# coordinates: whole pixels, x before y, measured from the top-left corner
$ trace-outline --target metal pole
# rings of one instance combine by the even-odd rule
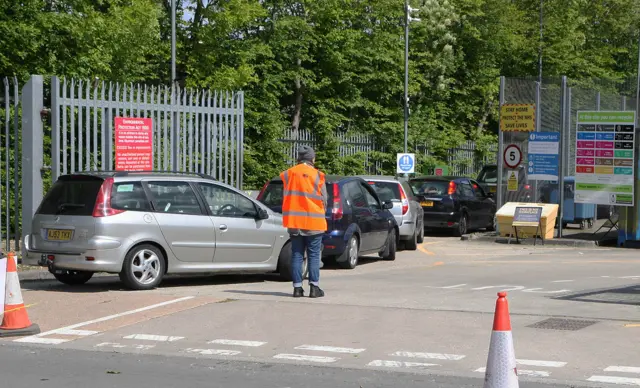
[[[171,0],[171,85],[173,85],[176,79],[176,0]]]
[[[538,65],[539,69],[539,75],[538,80],[541,85],[542,83],[542,76],[543,58],[542,60],[543,52],[543,41],[544,37],[543,32],[543,8],[544,0],[540,0],[539,25],[540,32],[539,51]]]
[[[176,82],[177,75],[176,74],[176,0],[171,0],[171,84],[171,113],[172,117],[171,130],[171,144],[172,164],[171,168],[174,172],[178,170],[178,152],[179,148],[178,127],[178,116],[175,110],[177,97]]]
[[[405,44],[404,61],[405,65],[404,84],[404,152],[407,153],[408,151],[408,125],[409,111],[408,90],[409,68],[409,63],[408,65],[409,57],[409,7],[408,0],[405,0],[405,27],[404,31],[405,35]]]
[[[499,143],[497,159],[497,171],[498,175],[497,180],[497,208],[500,209],[503,204],[503,155],[504,149],[503,132],[499,128]],[[505,103],[505,88],[506,78],[502,75],[500,78],[499,104],[500,106],[500,113],[502,105]]]
[[[565,176],[564,171],[564,154],[559,159],[560,164],[559,169],[559,178],[558,182],[559,196],[558,223],[558,238],[562,238],[563,233],[563,213],[564,191],[564,180]],[[562,80],[561,103],[561,128],[560,145],[559,149],[562,151],[564,147],[565,137],[567,106],[567,77],[563,75]]]

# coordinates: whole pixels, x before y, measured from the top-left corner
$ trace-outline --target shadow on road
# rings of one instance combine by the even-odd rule
[[[279,292],[259,291],[234,290],[226,290],[223,292],[231,293],[247,295],[253,295],[270,296],[287,297],[291,297],[292,293]]]
[[[640,285],[632,285],[623,287],[608,289],[603,289],[590,291],[586,291],[552,298],[558,300],[598,303],[626,305],[640,305]]]

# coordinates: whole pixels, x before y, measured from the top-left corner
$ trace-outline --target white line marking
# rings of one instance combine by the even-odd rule
[[[457,361],[461,360],[467,356],[463,355],[447,354],[434,353],[412,352],[403,351],[399,351],[391,354],[392,356],[414,358],[434,359],[443,360],[450,360]]]
[[[217,339],[209,342],[207,343],[212,344],[217,344],[233,346],[255,347],[259,347],[264,345],[268,342],[252,341],[231,340],[223,339]]]
[[[338,347],[326,346],[306,345],[302,345],[295,348],[297,350],[323,351],[326,352],[344,353],[349,354],[356,354],[361,353],[367,349],[361,348],[363,349],[350,348]]]
[[[516,359],[517,364],[530,366],[547,367],[559,368],[567,365],[567,362],[546,361],[542,360],[534,360]]]
[[[606,383],[624,385],[631,385],[640,386],[640,378],[614,377],[616,376],[592,376],[586,381],[595,382]]]
[[[145,345],[139,344],[129,345],[125,345],[118,343],[105,342],[94,346],[95,347],[101,347],[122,348],[126,348],[128,347],[139,350],[147,350],[151,349],[155,347],[155,345]]]
[[[310,356],[306,355],[290,354],[277,354],[272,358],[279,359],[283,359],[299,361],[305,361],[323,363],[329,363],[336,362],[339,358],[332,357]]]
[[[616,372],[631,373],[635,373],[640,374],[640,367],[636,367],[616,366],[610,366],[603,370],[606,372]]]
[[[377,367],[401,368],[427,368],[433,366],[438,366],[438,364],[423,363],[409,362],[402,361],[380,360],[374,360],[368,364],[368,366]]]
[[[533,377],[549,377],[551,373],[543,371],[527,370],[518,369],[517,372],[518,375]],[[484,366],[483,368],[478,368],[473,372],[484,373],[486,372],[486,368]]]
[[[235,356],[242,353],[240,351],[221,349],[197,349],[189,348],[184,350],[186,351],[184,352],[191,353],[196,353],[202,355],[210,355],[231,356]]]
[[[98,331],[78,330],[68,329],[61,330],[63,329],[56,331],[56,334],[64,335],[83,336],[88,336],[93,335],[99,333]]]
[[[21,342],[42,343],[44,342],[33,342],[32,338],[40,338],[51,334],[55,334],[61,331],[65,331],[73,329],[118,318],[146,311],[160,307],[189,300],[195,298],[192,296],[188,296],[156,304],[128,311],[121,313],[115,314],[92,320],[83,322],[53,330],[34,335],[35,336],[24,337],[13,341],[16,342]],[[68,341],[67,339],[62,342]]]
[[[552,281],[552,283],[561,283],[574,282],[574,280],[559,280],[555,281]]]
[[[29,337],[25,337],[18,340],[13,341],[15,342],[30,343],[41,344],[53,344],[55,345],[64,343],[70,341],[70,339],[45,338],[31,336]]]
[[[172,342],[184,339],[184,337],[176,336],[149,335],[147,334],[134,334],[123,337],[125,339],[142,340],[149,341],[168,342]]]
[[[465,284],[458,284],[456,285],[444,287],[440,287],[438,288],[447,289],[451,289],[461,287],[467,285]]]

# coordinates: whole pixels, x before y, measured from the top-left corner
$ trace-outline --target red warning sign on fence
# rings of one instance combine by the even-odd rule
[[[115,117],[115,150],[116,170],[121,171],[151,171],[153,168],[153,123],[151,118],[131,118]]]

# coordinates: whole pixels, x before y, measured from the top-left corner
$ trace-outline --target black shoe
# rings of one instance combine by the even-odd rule
[[[296,298],[303,297],[304,295],[304,291],[302,287],[296,287],[294,288],[293,297]]]
[[[317,298],[324,297],[325,294],[324,291],[317,286],[313,285],[311,285],[310,288],[310,292],[309,297],[312,298]]]

